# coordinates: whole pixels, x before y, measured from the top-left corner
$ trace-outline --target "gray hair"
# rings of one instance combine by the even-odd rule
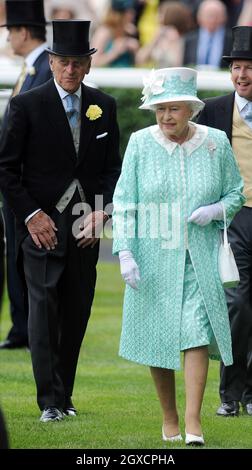
[[[191,109],[193,114],[192,115],[192,119],[196,117],[203,108],[205,105],[205,103],[203,107],[202,105],[202,102],[198,102],[194,101],[195,102],[188,102],[188,104]]]

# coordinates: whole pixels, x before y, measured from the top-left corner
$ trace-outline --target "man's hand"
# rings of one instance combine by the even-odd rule
[[[27,228],[34,242],[39,249],[43,247],[49,250],[54,249],[57,244],[57,238],[55,233],[57,230],[53,220],[44,212],[41,210],[34,215],[27,223]]]
[[[75,239],[80,240],[77,245],[79,247],[84,248],[91,245],[92,249],[97,242],[103,229],[104,223],[109,217],[102,211],[94,211],[86,216],[86,217],[82,223],[79,227],[80,230]]]

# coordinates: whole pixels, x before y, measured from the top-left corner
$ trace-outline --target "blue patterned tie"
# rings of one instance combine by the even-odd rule
[[[251,123],[252,123],[252,102],[248,102],[248,104],[246,106],[246,113],[244,119],[245,117],[245,120]]]
[[[78,97],[74,94],[68,94],[66,97],[67,108],[66,111],[70,126],[74,128],[78,126],[78,118],[79,114],[75,106],[76,100],[78,100]]]

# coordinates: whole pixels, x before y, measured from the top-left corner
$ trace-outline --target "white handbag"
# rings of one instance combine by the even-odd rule
[[[224,203],[220,203],[222,204],[224,220],[224,225],[223,238],[219,247],[218,264],[219,273],[222,284],[224,288],[236,287],[240,280],[239,272],[236,263],[232,250],[228,241],[227,233],[226,214]]]

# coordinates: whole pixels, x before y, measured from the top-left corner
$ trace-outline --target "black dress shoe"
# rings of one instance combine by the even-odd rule
[[[25,341],[12,341],[8,339],[4,340],[5,341],[0,342],[0,349],[12,349],[23,348],[28,347],[28,343]]]
[[[252,403],[248,403],[246,404],[242,404],[243,410],[244,413],[249,415],[252,416]]]
[[[77,411],[73,404],[71,399],[67,399],[66,402],[65,407],[63,411],[66,416],[75,416],[77,415]]]
[[[231,401],[229,402],[223,402],[219,408],[218,409],[216,413],[219,416],[226,417],[230,417],[239,416],[239,402],[237,401]]]
[[[41,422],[58,421],[62,420],[64,417],[64,415],[61,410],[56,407],[52,407],[46,407],[43,411],[40,420]]]

